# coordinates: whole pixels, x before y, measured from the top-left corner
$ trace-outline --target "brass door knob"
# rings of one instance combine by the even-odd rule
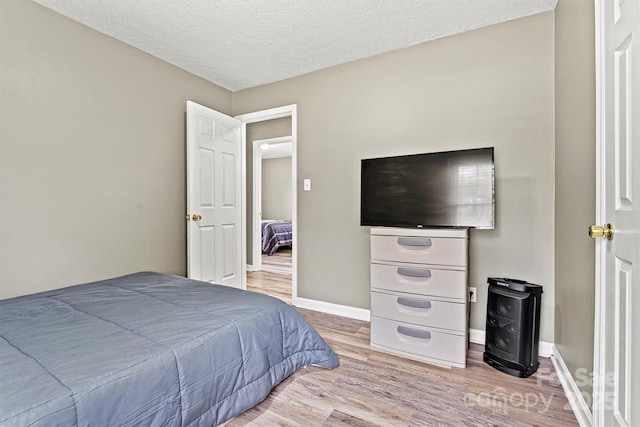
[[[612,224],[608,223],[604,227],[595,225],[591,225],[589,228],[589,236],[593,238],[601,238],[599,237],[605,238],[612,241],[614,233],[614,228]]]
[[[193,221],[198,221],[202,219],[201,215],[197,214],[193,214],[192,217]]]

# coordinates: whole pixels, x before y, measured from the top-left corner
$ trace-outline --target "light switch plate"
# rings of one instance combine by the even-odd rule
[[[304,179],[303,184],[304,182],[304,191],[311,191],[311,180],[309,179]]]

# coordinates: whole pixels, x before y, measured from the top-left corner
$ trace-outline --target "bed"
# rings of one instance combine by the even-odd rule
[[[264,295],[157,273],[147,272],[0,301],[0,426],[115,425],[209,426],[220,424],[262,401],[274,386],[299,368],[310,365],[332,368],[339,366],[336,356],[319,335],[294,308],[277,299]]]
[[[261,225],[262,229],[262,252],[270,256],[274,254],[280,247],[290,247],[292,244],[292,222],[289,220],[263,220]]]

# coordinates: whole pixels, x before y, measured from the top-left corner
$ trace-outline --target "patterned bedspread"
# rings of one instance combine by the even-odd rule
[[[280,247],[292,246],[292,222],[287,220],[271,221],[265,221],[262,222],[262,252],[270,256],[274,254]]]
[[[0,426],[202,426],[217,425],[262,401],[274,386],[299,368],[311,364],[331,369],[339,365],[335,355],[318,334],[295,309],[280,300],[256,293],[155,273],[138,273],[128,276],[0,301]]]

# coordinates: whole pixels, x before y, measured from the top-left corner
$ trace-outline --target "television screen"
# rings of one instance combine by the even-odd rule
[[[494,229],[495,194],[494,189],[494,148],[485,148],[367,159],[361,160],[361,225],[420,228],[437,227],[469,227],[487,229]]]

